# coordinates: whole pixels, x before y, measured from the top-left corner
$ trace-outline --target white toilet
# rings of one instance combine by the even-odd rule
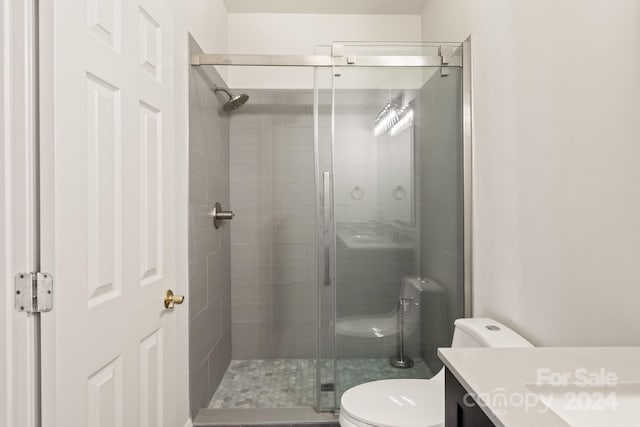
[[[375,381],[356,386],[346,391],[341,398],[341,408],[339,422],[341,427],[444,427],[444,367],[431,379],[398,379]],[[491,319],[485,318],[456,319],[453,337],[452,347],[494,347],[499,348],[532,347],[531,343],[507,327]]]

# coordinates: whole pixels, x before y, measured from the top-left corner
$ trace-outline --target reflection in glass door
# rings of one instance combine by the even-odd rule
[[[318,370],[319,408],[338,408],[341,394],[351,387],[369,381],[393,378],[430,378],[442,367],[435,353],[438,347],[450,345],[454,319],[464,316],[464,173],[462,67],[356,67],[346,66],[316,71],[315,111],[316,116],[318,216],[320,324]],[[398,46],[388,45],[354,44],[344,46],[345,55],[352,58],[373,57],[438,56],[438,46],[418,44]],[[461,54],[460,44],[453,51]]]

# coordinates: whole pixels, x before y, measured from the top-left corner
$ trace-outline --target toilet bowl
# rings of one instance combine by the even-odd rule
[[[444,383],[442,379],[423,380],[417,379],[394,379],[375,381],[355,387],[345,392],[341,400],[341,409],[339,421],[341,427],[439,427],[443,425],[444,401]]]
[[[444,367],[432,379],[396,379],[375,381],[359,385],[348,390],[342,395],[339,422],[341,427],[444,427]],[[530,343],[511,329],[491,319],[485,318],[470,318],[455,320],[452,347],[500,347],[504,348],[533,347]]]

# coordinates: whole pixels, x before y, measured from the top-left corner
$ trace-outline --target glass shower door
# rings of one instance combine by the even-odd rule
[[[435,349],[450,344],[454,319],[464,315],[464,250],[462,72],[461,67],[360,67],[346,66],[333,68],[330,84],[316,85],[316,126],[318,149],[317,170],[320,207],[319,228],[322,255],[320,261],[320,316],[319,370],[322,401],[320,407],[338,409],[341,393],[354,386],[369,381],[394,378],[431,378],[441,367]],[[380,57],[438,56],[438,46],[421,44],[398,45],[344,44],[345,56],[349,58]]]
[[[316,366],[316,406],[319,411],[334,411],[337,403],[335,391],[336,356],[335,335],[335,318],[336,314],[334,276],[334,253],[333,187],[332,183],[333,167],[333,69],[320,67],[315,69],[314,100],[314,120],[316,156],[316,174],[317,212],[316,222],[318,249],[317,247],[318,261],[318,344]],[[331,47],[321,46],[316,49],[316,55],[331,55]]]

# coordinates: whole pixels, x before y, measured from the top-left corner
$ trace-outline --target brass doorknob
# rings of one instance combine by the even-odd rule
[[[185,297],[180,295],[174,295],[173,291],[171,290],[167,290],[164,297],[164,305],[166,309],[173,309],[175,304],[182,304],[184,301]]]

